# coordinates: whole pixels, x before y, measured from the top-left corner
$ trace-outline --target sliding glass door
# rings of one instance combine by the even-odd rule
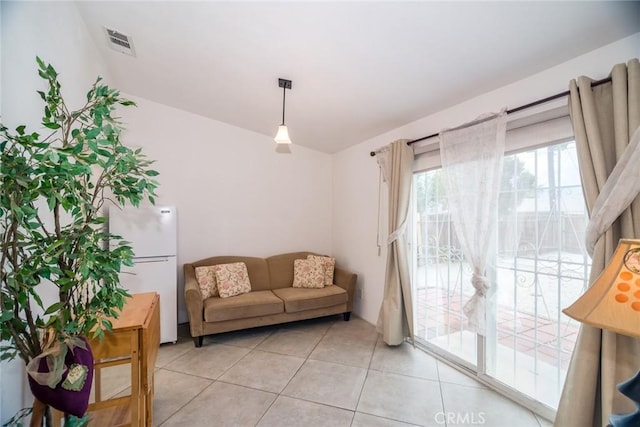
[[[578,324],[562,314],[561,310],[575,300],[586,286],[590,265],[584,247],[584,234],[587,218],[581,187],[574,141],[558,143],[505,156],[495,241],[486,243],[490,252],[490,267],[488,272],[493,288],[488,300],[487,333],[484,338],[469,330],[463,307],[474,291],[470,281],[471,271],[462,254],[451,223],[441,168],[415,174],[413,188],[413,275],[416,340],[427,348],[474,372],[486,381],[506,390],[511,389],[552,410],[556,408],[577,334]]]
[[[413,181],[414,201],[413,275],[412,280],[416,304],[415,327],[417,339],[430,344],[434,349],[444,350],[457,361],[469,367],[475,367],[477,360],[477,349],[476,334],[469,331],[463,309],[464,304],[473,294],[473,289],[470,284],[471,270],[464,257],[454,231],[449,212],[442,170],[438,169],[433,171],[416,174]]]

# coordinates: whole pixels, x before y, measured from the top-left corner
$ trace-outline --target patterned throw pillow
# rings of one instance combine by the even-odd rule
[[[245,262],[237,262],[237,263],[221,264],[214,266],[217,283],[218,291],[221,298],[225,298],[249,292],[251,291],[251,286]]]
[[[304,259],[296,259],[294,262],[294,271],[293,288],[323,288],[325,279],[324,272],[324,267],[322,263],[315,260]]]
[[[335,267],[335,258],[327,256],[308,255],[307,259],[311,260],[315,260],[322,263],[324,271],[324,285],[329,286],[333,284],[334,273]]]
[[[215,273],[214,266],[204,266],[200,267],[195,267],[195,273],[196,277],[202,296],[202,300],[218,295],[217,284]]]

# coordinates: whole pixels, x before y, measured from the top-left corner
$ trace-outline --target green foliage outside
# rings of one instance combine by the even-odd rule
[[[449,225],[448,214],[449,210],[444,170],[438,169],[432,172],[416,174],[414,178],[417,218],[417,237],[418,263],[422,266],[427,256],[437,256],[439,260],[459,260],[463,258],[455,237],[446,238]],[[535,195],[536,187],[536,177],[525,168],[525,163],[514,155],[510,155],[503,158],[503,171],[501,178],[499,201],[499,216],[510,216],[526,198],[530,198]]]
[[[518,206],[526,198],[532,197],[536,188],[536,177],[524,167],[524,162],[513,155],[505,157],[503,161],[503,170],[500,189],[500,204],[502,213],[510,212]],[[446,212],[448,208],[443,169],[439,169],[429,174],[423,173],[414,176],[416,188],[416,210],[421,215],[429,213]]]

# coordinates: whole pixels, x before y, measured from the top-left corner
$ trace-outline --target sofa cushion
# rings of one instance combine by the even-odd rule
[[[324,285],[329,286],[333,284],[333,279],[335,267],[335,258],[327,256],[319,256],[310,254],[306,259],[313,260],[319,262],[323,265],[324,273]]]
[[[254,291],[236,296],[232,298],[222,298],[216,297],[210,298],[204,301],[204,320],[207,322],[213,322],[246,318],[276,314],[284,311],[283,301],[268,290],[266,291]]]
[[[268,264],[270,279],[270,283],[271,289],[288,288],[292,286],[293,280],[293,265],[295,259],[306,259],[310,252],[293,252],[295,253],[290,253],[272,256],[266,259],[266,263]]]
[[[217,284],[214,267],[212,266],[204,266],[200,267],[195,267],[195,273],[196,279],[198,283],[200,291],[202,295],[202,299],[206,299],[210,297],[218,295]]]
[[[206,266],[211,266],[219,264],[223,264],[239,262],[244,262],[247,268],[252,291],[261,290],[267,290],[271,289],[269,271],[269,267],[265,258],[238,256],[216,256],[197,261],[193,263],[193,267]],[[291,287],[291,282],[287,285]],[[292,264],[291,262],[290,267],[291,269]]]
[[[220,264],[214,266],[218,290],[220,297],[225,298],[249,292],[251,291],[251,286],[246,265],[242,262],[236,262],[238,263]]]
[[[294,274],[292,287],[297,288],[324,288],[324,267],[323,263],[317,260],[302,260],[298,259],[294,261]]]
[[[331,286],[317,289],[303,288],[286,288],[274,289],[273,293],[284,301],[284,307],[286,312],[298,312],[306,310],[329,307],[340,304],[346,303],[348,299],[348,294],[344,289],[338,286]]]

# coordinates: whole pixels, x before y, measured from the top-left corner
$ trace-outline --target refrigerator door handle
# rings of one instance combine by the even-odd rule
[[[134,259],[134,263],[137,264],[156,263],[162,262],[166,262],[169,260],[167,256],[163,258],[143,259],[138,260]]]

